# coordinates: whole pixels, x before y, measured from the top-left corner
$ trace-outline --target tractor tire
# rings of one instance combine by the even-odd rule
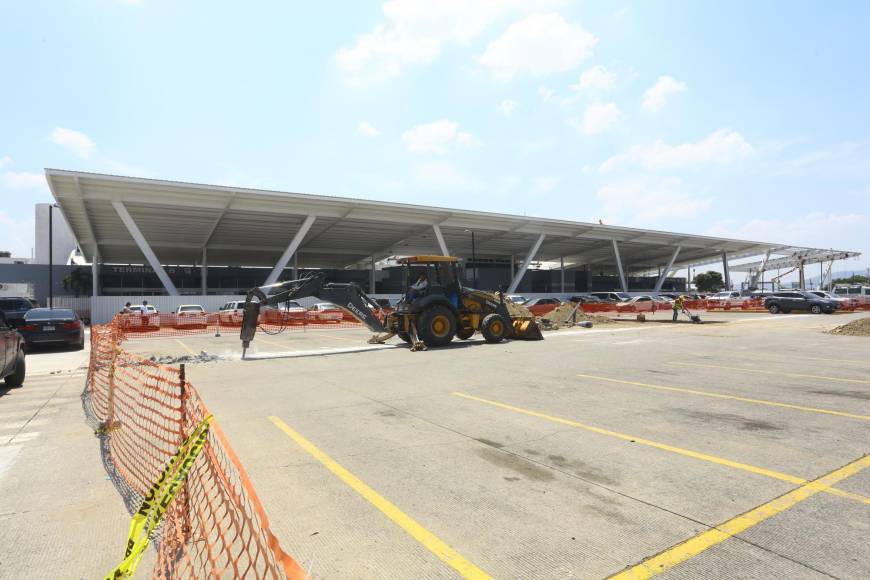
[[[411,338],[409,333],[403,331],[399,331],[398,333],[397,331],[397,336],[403,341],[408,344],[411,344]]]
[[[15,370],[13,374],[9,375],[5,378],[5,383],[8,388],[18,388],[24,383],[26,372],[25,356],[23,350],[19,350],[16,361]]]
[[[506,338],[508,331],[506,324],[501,316],[493,313],[486,316],[481,323],[481,332],[487,343],[498,343],[502,341]]]
[[[770,313],[775,315],[781,312],[781,307],[777,304],[771,304],[768,309]]]
[[[436,347],[445,346],[451,342],[456,334],[457,321],[454,314],[451,310],[444,306],[438,305],[434,305],[423,312],[418,318],[418,323],[417,330],[418,336],[427,347]]]
[[[457,337],[462,340],[468,340],[474,335],[475,331],[473,328],[459,328],[456,333]]]

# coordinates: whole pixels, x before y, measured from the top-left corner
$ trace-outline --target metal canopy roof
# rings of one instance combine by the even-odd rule
[[[121,201],[162,264],[199,264],[205,247],[209,265],[274,266],[309,214],[317,217],[299,247],[300,267],[344,267],[373,257],[377,260],[394,255],[441,253],[432,225],[439,226],[451,254],[468,258],[472,254],[469,230],[474,232],[477,258],[524,258],[542,233],[545,237],[535,260],[556,262],[562,256],[567,264],[606,267],[614,263],[612,240],[617,240],[625,270],[638,271],[668,263],[676,245],[682,246],[674,267],[720,261],[723,250],[733,259],[766,253],[791,253],[800,249],[780,244],[729,239],[560,220],[348,198],[107,175],[46,168],[48,184],[85,253],[90,258],[98,247],[101,263],[143,263],[143,255],[112,203]]]

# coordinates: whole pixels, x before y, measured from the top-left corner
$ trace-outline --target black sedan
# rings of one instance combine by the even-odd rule
[[[0,300],[0,311],[2,311],[9,325],[14,328],[22,324],[26,313],[34,307],[29,299],[22,297],[2,297]]]
[[[26,313],[23,321],[17,328],[18,332],[22,335],[28,348],[38,345],[58,345],[65,344],[80,350],[84,348],[84,330],[82,322],[73,310],[56,308],[33,308]]]

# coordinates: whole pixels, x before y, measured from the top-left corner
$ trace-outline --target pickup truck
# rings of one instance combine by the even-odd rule
[[[25,378],[25,365],[24,340],[17,330],[9,325],[5,315],[0,311],[0,378],[5,379],[6,386],[12,388],[20,387],[23,383]]]

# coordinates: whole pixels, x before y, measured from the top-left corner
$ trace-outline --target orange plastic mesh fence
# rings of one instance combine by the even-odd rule
[[[186,379],[183,368],[168,367],[127,352],[120,347],[126,334],[117,317],[113,323],[92,327],[88,378],[82,398],[87,419],[98,429],[104,466],[131,513],[138,509],[148,490],[183,440],[209,412],[196,390]],[[196,460],[181,491],[174,500],[152,538],[158,554],[152,576],[156,578],[305,578],[304,573],[294,560],[283,551],[271,531],[264,511],[242,466],[216,422],[211,422],[207,443]],[[124,538],[118,538],[119,557],[123,554]]]
[[[180,317],[174,313],[142,315],[138,314],[116,315],[116,323],[126,336],[131,338],[181,336],[223,332],[238,332],[241,325],[241,314],[231,313],[205,313]],[[362,324],[349,314],[339,311],[329,311],[321,313],[286,313],[275,310],[266,310],[259,315],[258,326],[267,331],[285,330],[290,331],[304,331],[308,329],[363,328]]]
[[[195,314],[180,317],[174,313],[164,314],[132,314],[116,316],[115,324],[125,337],[133,338],[181,336],[226,332],[238,332],[241,325],[241,314],[233,312]],[[339,311],[326,311],[321,313],[305,312],[286,312],[270,309],[260,313],[258,327],[268,332],[287,331],[302,331],[313,329],[363,328],[362,324],[347,312]],[[686,300],[683,306],[692,311],[727,311],[766,312],[762,298],[711,300]],[[581,310],[588,313],[613,314],[670,311],[671,305],[652,301],[631,303],[584,303]],[[861,303],[856,300],[850,304],[841,304],[838,310],[842,312],[870,311],[870,302]],[[375,312],[383,320],[387,312]],[[535,312],[542,316],[546,312]]]

